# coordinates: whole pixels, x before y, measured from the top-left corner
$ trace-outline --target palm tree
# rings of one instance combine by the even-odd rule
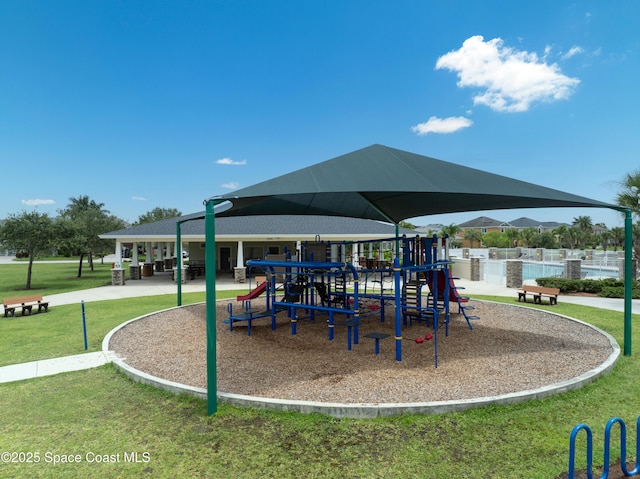
[[[587,216],[580,216],[573,219],[573,227],[577,229],[577,237],[578,243],[581,249],[586,249],[587,244],[591,242],[591,237],[593,234],[594,229],[591,217]]]
[[[538,230],[536,228],[532,227],[527,227],[522,230],[520,234],[525,247],[530,247],[533,245],[534,239],[538,234]]]
[[[461,228],[458,225],[454,224],[450,224],[450,225],[442,227],[441,232],[442,236],[449,236],[450,238],[454,238],[461,232]]]
[[[606,229],[597,235],[596,235],[600,244],[605,252],[606,252],[608,247],[612,244],[613,234],[610,230]]]
[[[627,174],[621,183],[620,183],[623,189],[617,196],[616,200],[618,205],[629,209],[636,220],[640,220],[640,169],[639,169]],[[640,236],[637,225],[634,225],[633,230],[634,247],[633,248],[636,258],[640,256]]]
[[[477,240],[480,244],[483,236],[480,230],[473,229],[469,229],[465,230],[464,235],[464,239],[468,241],[469,241],[471,249],[472,248],[474,247],[474,244]]]
[[[630,209],[635,216],[636,220],[640,219],[640,169],[638,169],[626,175],[621,183],[620,183],[623,189],[616,197],[617,205]]]
[[[621,248],[624,244],[625,234],[625,229],[622,227],[613,227],[610,231],[612,236],[610,242],[614,249],[616,252],[620,246]]]
[[[592,220],[590,216],[580,216],[573,219],[573,225],[582,231],[592,233],[593,231],[593,225]]]
[[[558,238],[558,240],[560,247],[567,247],[569,242],[568,241],[568,227],[565,225],[560,225],[551,232]]]

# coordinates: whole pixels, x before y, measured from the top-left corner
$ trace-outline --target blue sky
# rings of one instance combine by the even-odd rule
[[[496,1],[224,1],[55,1],[5,0],[0,3],[0,218],[34,209],[54,215],[74,197],[86,195],[128,222],[156,207],[177,208],[185,214],[203,210],[203,200],[377,143],[614,203],[623,175],[640,168],[640,102],[637,87],[640,75],[640,4],[637,0],[564,2],[559,0],[528,2]],[[482,215],[506,221],[525,216],[542,221],[570,221],[583,214],[610,227],[623,225],[618,212],[596,209],[524,210],[437,215],[410,220],[413,224],[458,223]]]

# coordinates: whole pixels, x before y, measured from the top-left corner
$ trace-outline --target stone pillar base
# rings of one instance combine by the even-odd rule
[[[125,270],[122,268],[113,268],[112,271],[112,285],[125,285]]]
[[[140,280],[142,276],[141,266],[139,265],[130,265],[129,269],[130,271],[130,279],[133,280]]]
[[[234,267],[234,279],[235,283],[245,283],[246,279],[246,267]]]
[[[187,282],[187,268],[183,267],[181,271],[181,284],[186,284]],[[173,282],[177,284],[178,278],[178,269],[174,267],[173,272]]]

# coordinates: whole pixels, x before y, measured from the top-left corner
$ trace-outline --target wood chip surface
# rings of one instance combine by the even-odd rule
[[[386,322],[380,322],[380,311],[363,306],[358,344],[347,350],[347,327],[336,325],[334,341],[328,341],[327,314],[316,313],[314,318],[300,318],[297,323],[297,334],[292,336],[290,319],[284,311],[277,316],[277,329],[272,331],[270,317],[253,321],[249,337],[246,322],[235,323],[232,332],[223,321],[228,317],[226,300],[217,305],[217,365],[218,391],[263,397],[312,401],[369,404],[443,401],[486,397],[534,389],[576,377],[600,365],[613,352],[609,340],[594,329],[548,312],[489,302],[471,301],[480,320],[472,321],[473,331],[453,305],[448,336],[443,325],[438,331],[438,368],[435,367],[434,340],[416,343],[414,339],[433,332],[433,328],[416,322],[402,330],[402,361],[396,361],[396,348],[393,305],[386,308]],[[205,304],[197,304],[154,314],[128,324],[112,337],[109,347],[129,365],[157,377],[192,386],[206,388],[206,349]],[[374,340],[363,337],[368,332],[388,333],[389,337],[380,341],[380,355],[374,355]],[[253,308],[264,307],[263,300],[253,300]],[[241,311],[241,304],[233,302],[235,311]],[[347,318],[341,315],[336,315],[336,323]]]

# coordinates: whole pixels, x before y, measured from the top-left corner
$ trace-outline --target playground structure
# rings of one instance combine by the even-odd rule
[[[328,340],[333,341],[336,326],[347,327],[347,346],[349,350],[360,342],[360,327],[364,319],[375,318],[382,323],[386,322],[385,311],[387,306],[394,305],[395,359],[402,361],[403,328],[416,321],[423,322],[428,329],[423,337],[417,338],[416,342],[433,340],[435,368],[438,366],[438,332],[444,326],[445,337],[449,335],[450,303],[455,302],[472,330],[471,319],[480,319],[467,313],[473,309],[467,297],[460,296],[450,275],[451,262],[447,258],[447,238],[423,238],[416,236],[354,242],[331,243],[317,242],[303,244],[294,259],[289,251],[285,251],[286,258],[250,260],[247,265],[264,273],[266,280],[247,294],[236,298],[243,303],[243,311],[234,313],[232,303],[228,305],[229,316],[226,321],[232,331],[234,323],[247,321],[249,336],[252,321],[263,318],[271,318],[272,329],[276,330],[276,314],[286,311],[290,321],[292,335],[297,334],[298,323],[302,320],[314,321],[320,315],[327,315]],[[250,300],[266,293],[266,308],[253,310]],[[375,352],[379,353],[379,341],[389,335],[371,331],[366,337],[375,339]],[[368,249],[369,257],[360,255]],[[391,247],[385,252],[384,245]]]
[[[640,417],[638,417],[636,424],[636,461],[633,470],[628,470],[626,462],[626,441],[627,437],[626,430],[626,426],[623,420],[617,417],[609,419],[605,427],[604,444],[604,459],[603,474],[597,479],[607,479],[610,467],[611,431],[615,424],[619,424],[620,428],[620,467],[623,474],[630,477],[637,477],[640,473]],[[572,431],[570,437],[570,445],[568,475],[568,479],[574,479],[575,475],[575,460],[576,438],[580,431],[584,430],[586,434],[586,474],[589,479],[593,479],[593,435],[591,429],[586,424],[578,424]]]

